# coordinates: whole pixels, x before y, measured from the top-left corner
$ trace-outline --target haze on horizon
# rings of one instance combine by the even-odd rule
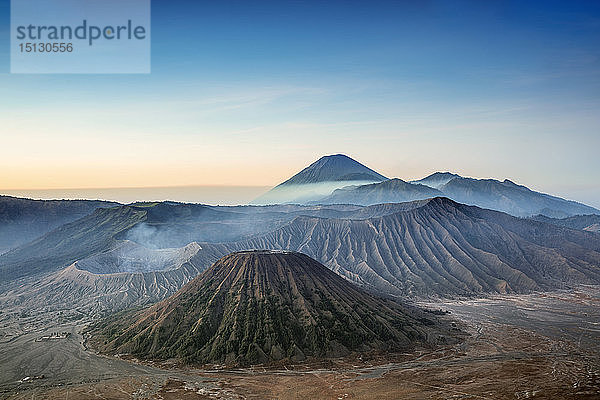
[[[600,4],[589,2],[425,2],[380,2],[373,4],[341,2],[208,4],[178,0],[170,2],[153,2],[151,75],[9,75],[9,41],[0,42],[0,193],[41,189],[219,186],[268,187],[280,183],[325,154],[343,153],[387,176],[416,180],[436,171],[451,171],[467,177],[509,179],[537,190],[600,207],[600,131]],[[9,21],[8,1],[0,5],[0,33],[8,35]]]

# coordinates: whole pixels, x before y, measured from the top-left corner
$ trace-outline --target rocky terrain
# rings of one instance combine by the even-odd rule
[[[50,314],[63,310],[69,310],[65,317],[76,320],[95,318],[131,307],[137,307],[155,303],[166,298],[175,292],[222,256],[223,250],[209,245],[201,246],[194,242],[180,249],[156,250],[146,249],[139,245],[126,242],[118,242],[114,249],[80,260],[61,270],[40,277],[22,278],[17,285],[8,285],[0,294],[0,303],[9,306],[19,307],[27,313],[31,310]],[[136,268],[145,260],[150,261],[140,269]],[[123,252],[132,248],[135,252]],[[15,327],[17,334],[21,328]]]
[[[31,243],[0,257],[0,270],[8,285],[12,276],[31,276],[57,271],[78,261],[79,268],[92,273],[134,273],[170,269],[165,263],[170,260],[179,265],[176,248],[182,248],[204,236],[207,223],[212,231],[223,217],[219,230],[231,233],[240,225],[248,228],[255,220],[259,226],[274,228],[254,235],[231,235],[234,240],[217,243],[199,243],[207,257],[196,262],[195,274],[209,267],[216,259],[233,251],[261,248],[299,251],[311,256],[345,278],[375,292],[397,296],[474,295],[485,293],[525,293],[534,290],[546,290],[599,282],[600,238],[597,234],[528,219],[515,218],[503,213],[462,205],[443,197],[406,203],[368,206],[285,206],[221,208],[195,205],[161,204],[141,206],[126,206],[104,209],[58,229]],[[190,275],[173,286],[180,287],[196,275]]]
[[[447,337],[443,336],[432,315],[404,307],[393,301],[378,298],[364,292],[309,257],[300,253],[273,251],[243,251],[226,256],[169,298],[147,309],[121,314],[96,324],[92,329],[94,346],[105,352],[131,354],[137,357],[165,359],[176,358],[188,363],[224,363],[228,365],[244,365],[288,360],[298,362],[308,358],[347,356],[352,351],[396,351],[410,349],[417,343],[447,343]]]
[[[97,274],[126,273],[141,273],[157,271],[158,272],[163,272],[179,268],[184,263],[188,262],[202,250],[201,246],[197,243],[193,242],[181,248],[151,249],[145,247],[137,243],[127,240],[117,242],[115,246],[111,250],[95,254],[77,262],[77,268]]]
[[[309,255],[346,278],[371,290],[403,296],[441,295],[446,296],[491,293],[519,293],[565,287],[571,285],[600,283],[600,237],[595,233],[578,231],[530,220],[517,218],[498,212],[459,204],[444,198],[438,198],[419,203],[415,208],[366,219],[348,219],[299,217],[285,226],[268,234],[249,240],[226,245],[230,249],[262,248],[295,250]]]
[[[147,250],[136,249],[134,243],[149,249],[167,249],[180,248],[194,242],[226,243],[266,233],[283,226],[298,216],[312,216],[330,218],[362,219],[414,208],[420,203],[375,205],[371,207],[347,205],[315,206],[283,205],[261,206],[212,206],[166,202],[158,203],[141,203],[104,209],[53,230],[47,234],[0,257],[0,285],[16,278],[52,272],[88,257],[106,253],[103,257],[118,254],[120,260],[141,263],[149,257],[144,254]],[[229,252],[222,245],[221,256]],[[110,267],[103,264],[103,270]],[[120,242],[129,241],[127,245]]]

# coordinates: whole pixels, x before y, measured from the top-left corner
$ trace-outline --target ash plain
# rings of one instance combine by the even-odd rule
[[[24,301],[30,282],[22,282],[21,287],[0,293],[0,399],[295,399],[313,398],[332,399],[394,399],[403,398],[426,399],[600,399],[600,286],[580,286],[575,289],[522,295],[500,295],[450,300],[420,300],[417,305],[435,311],[449,312],[444,317],[454,322],[457,334],[464,338],[460,344],[432,349],[422,348],[408,354],[394,354],[386,356],[356,355],[347,358],[265,368],[261,366],[244,369],[224,369],[219,366],[202,369],[178,366],[174,363],[142,362],[137,360],[99,355],[87,348],[83,331],[88,324],[103,314],[96,299],[83,299],[76,303],[58,301],[33,307],[29,301]]]

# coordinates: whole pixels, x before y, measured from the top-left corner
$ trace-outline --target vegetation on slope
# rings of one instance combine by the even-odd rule
[[[259,251],[244,251],[224,257],[173,296],[148,309],[117,316],[94,327],[96,345],[105,352],[130,353],[139,357],[164,359],[175,358],[194,363],[211,363],[244,364],[263,363],[284,359],[299,361],[308,357],[334,357],[346,355],[351,351],[397,350],[440,337],[433,334],[432,321],[415,310],[411,311],[390,300],[379,299],[362,291],[308,256],[298,253]]]

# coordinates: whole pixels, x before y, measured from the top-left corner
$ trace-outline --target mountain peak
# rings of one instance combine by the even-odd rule
[[[252,250],[232,253],[222,258],[171,297],[156,305],[117,322],[124,325],[118,328],[119,336],[113,337],[102,350],[131,353],[142,358],[179,358],[190,363],[210,363],[243,364],[264,363],[286,359],[299,362],[307,357],[339,357],[353,351],[398,350],[411,346],[416,342],[425,341],[432,328],[415,309],[410,311],[397,303],[375,297],[361,290],[309,256],[293,251]],[[115,328],[112,323],[99,329],[105,334]],[[101,332],[98,337],[100,343],[104,342]]]
[[[381,182],[387,180],[387,178],[348,156],[343,154],[335,154],[322,157],[254,201],[254,203],[261,204],[292,203],[304,203],[317,200],[331,194],[334,190],[345,186]]]
[[[343,154],[335,154],[322,157],[295,175],[278,186],[305,184],[311,184],[325,182],[353,181],[376,182],[387,180],[386,177],[367,167],[348,156]]]

